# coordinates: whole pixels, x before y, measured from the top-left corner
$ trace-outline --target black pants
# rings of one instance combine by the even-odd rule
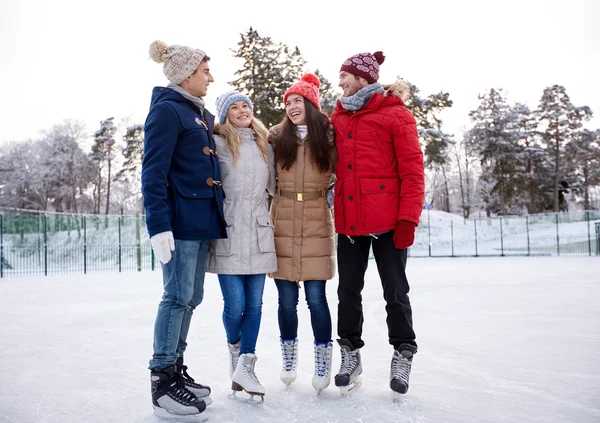
[[[371,244],[383,288],[383,292],[386,303],[388,334],[390,344],[396,348],[403,344],[409,344],[416,348],[415,335],[413,328],[411,304],[408,297],[409,285],[405,272],[407,257],[407,249],[396,249],[393,240],[393,231],[389,231],[375,238],[371,236],[353,236],[352,241],[345,235],[338,235],[337,261],[339,278],[338,293],[338,336],[342,339],[348,339],[356,349],[365,346],[362,338],[363,314],[361,293],[364,286],[364,276],[367,269]]]

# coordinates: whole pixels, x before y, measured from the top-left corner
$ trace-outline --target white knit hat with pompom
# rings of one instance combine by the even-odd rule
[[[163,67],[163,71],[168,80],[172,83],[177,85],[181,84],[184,80],[194,73],[202,61],[206,56],[205,52],[201,50],[179,45],[173,45],[169,46],[165,43],[157,40],[151,43],[149,50],[150,57],[157,63],[164,63]]]

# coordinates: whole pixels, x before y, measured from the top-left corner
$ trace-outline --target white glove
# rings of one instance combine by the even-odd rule
[[[167,264],[171,259],[171,252],[175,250],[173,234],[170,230],[165,232],[162,232],[155,235],[150,238],[151,244],[157,258],[163,264]]]

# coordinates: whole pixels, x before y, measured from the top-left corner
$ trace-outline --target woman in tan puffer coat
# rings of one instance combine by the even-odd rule
[[[321,112],[318,90],[321,81],[313,74],[306,74],[286,91],[284,98],[286,116],[281,123],[272,128],[269,134],[269,140],[274,150],[278,179],[278,186],[270,211],[274,226],[278,270],[268,275],[275,279],[279,294],[278,318],[280,331],[283,363],[280,379],[288,386],[295,380],[298,356],[298,344],[297,337],[298,321],[297,310],[300,282],[303,281],[306,299],[311,315],[311,320],[314,337],[315,369],[312,381],[313,387],[319,392],[329,385],[332,348],[332,330],[331,317],[326,296],[325,283],[335,275],[334,238],[334,227],[331,210],[326,198],[336,162],[334,132],[327,116]]]

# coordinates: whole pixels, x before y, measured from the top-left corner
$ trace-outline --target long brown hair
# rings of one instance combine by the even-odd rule
[[[307,137],[304,142],[308,145],[311,155],[311,160],[319,169],[321,173],[325,173],[332,168],[333,161],[331,153],[332,146],[329,142],[328,136],[329,120],[328,116],[319,110],[309,101],[304,98],[304,103],[306,116],[307,132]],[[281,122],[282,128],[280,135],[276,140],[275,153],[275,161],[280,164],[283,170],[289,170],[296,160],[297,156],[298,145],[297,140],[298,138],[296,126],[289,118],[286,114]]]

